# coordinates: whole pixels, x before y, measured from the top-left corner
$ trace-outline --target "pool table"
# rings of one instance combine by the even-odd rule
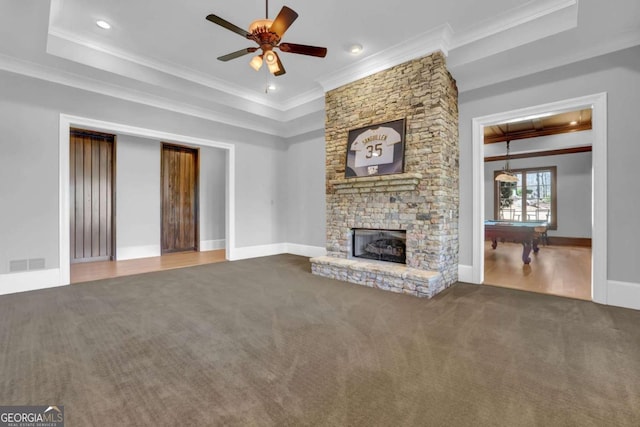
[[[494,220],[487,220],[485,223],[485,240],[491,240],[493,249],[497,249],[498,240],[520,242],[523,246],[522,259],[525,265],[531,262],[530,255],[532,248],[535,254],[539,252],[538,242],[546,236],[548,225],[546,221],[535,221],[517,222]]]

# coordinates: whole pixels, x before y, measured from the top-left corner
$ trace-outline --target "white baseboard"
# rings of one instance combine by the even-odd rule
[[[225,249],[225,239],[219,239],[217,240],[201,240],[199,246],[199,250],[202,251],[207,251],[214,250]]]
[[[238,260],[274,255],[286,253],[286,243],[278,243],[276,244],[260,245],[254,246],[235,248],[232,249],[230,254],[227,254],[227,259],[231,261]]]
[[[315,257],[322,256],[326,255],[326,248],[322,247],[303,245],[291,243],[286,243],[286,252],[291,254],[308,257]]]
[[[607,288],[608,289],[607,296],[607,304],[610,305],[633,309],[640,310],[640,283],[634,283],[614,281],[609,280]]]
[[[238,248],[234,248],[231,250],[231,254],[227,254],[227,259],[231,261],[236,260],[246,259],[288,253],[303,256],[312,257],[325,255],[326,251],[324,247],[320,247],[297,244],[289,243],[275,243],[277,244],[262,245]]]
[[[469,265],[460,265],[459,263],[458,268],[458,281],[463,282],[469,283],[473,283],[473,266]]]
[[[0,295],[22,292],[52,287],[61,286],[60,268],[51,269],[23,272],[0,275]]]
[[[144,258],[152,257],[161,256],[161,249],[160,245],[148,245],[144,246],[140,246],[118,247],[116,250],[116,259],[119,261],[124,260]]]

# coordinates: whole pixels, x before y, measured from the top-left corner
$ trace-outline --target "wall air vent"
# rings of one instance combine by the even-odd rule
[[[45,268],[45,259],[43,258],[36,258],[34,259],[29,259],[28,262],[28,269],[31,270],[41,270]]]
[[[27,271],[28,269],[28,260],[24,259],[25,260],[10,260],[9,263],[9,272],[18,272]]]

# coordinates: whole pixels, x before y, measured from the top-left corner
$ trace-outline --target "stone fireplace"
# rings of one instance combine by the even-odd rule
[[[431,297],[457,281],[458,257],[458,117],[456,84],[446,68],[444,54],[437,52],[431,55],[399,65],[328,92],[325,97],[326,115],[325,131],[326,145],[327,255],[311,259],[313,273],[319,275],[377,288],[419,296]],[[404,173],[345,178],[348,130],[405,118]],[[384,230],[404,232],[404,263],[354,256],[354,230]],[[391,237],[379,236],[368,243],[370,253],[385,252],[398,255],[403,244],[393,241],[397,236],[391,233]]]

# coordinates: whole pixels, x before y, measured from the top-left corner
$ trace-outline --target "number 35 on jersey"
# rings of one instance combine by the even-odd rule
[[[355,151],[355,167],[363,167],[382,164],[393,163],[394,145],[401,141],[401,136],[395,129],[388,127],[379,127],[375,129],[369,129],[363,132],[355,139],[349,150]]]

